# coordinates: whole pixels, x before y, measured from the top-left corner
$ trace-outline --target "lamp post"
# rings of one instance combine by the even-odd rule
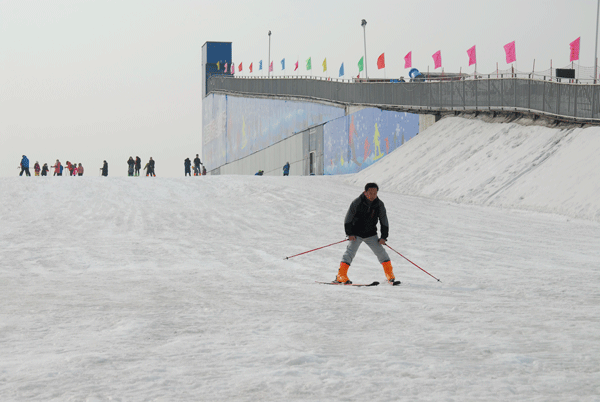
[[[366,53],[366,29],[367,21],[364,19],[362,19],[361,26],[363,27],[364,37],[364,59],[365,75],[368,80],[367,60]]]
[[[270,77],[270,56],[271,38],[271,32],[269,29],[268,33],[269,39],[269,47],[268,62],[267,69],[268,73],[268,77]]]

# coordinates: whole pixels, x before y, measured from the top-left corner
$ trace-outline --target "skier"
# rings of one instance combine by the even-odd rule
[[[81,163],[78,164],[77,172],[78,176],[83,176],[84,170],[84,169]]]
[[[39,176],[40,175],[40,171],[41,169],[38,161],[37,160],[34,166],[34,168],[35,176]]]
[[[22,155],[22,159],[19,166],[21,170],[19,176],[22,176],[25,171],[26,175],[26,176],[30,176],[29,167],[29,162],[28,158],[24,155]]]
[[[49,167],[48,167],[47,163],[44,163],[44,164],[42,168],[41,175],[43,176],[47,176],[47,172],[49,171]]]
[[[136,156],[135,165],[135,176],[140,176],[141,164],[141,160],[139,156]]]
[[[127,162],[128,164],[128,176],[132,176],[134,175],[135,161],[132,157],[131,155]]]
[[[344,222],[345,233],[348,237],[349,243],[341,261],[340,266],[335,282],[348,284],[352,283],[347,276],[348,269],[362,242],[365,242],[372,250],[382,265],[388,282],[392,284],[395,282],[392,265],[389,257],[386,251],[383,247],[386,243],[389,231],[389,225],[384,204],[377,196],[378,190],[379,189],[376,183],[366,183],[364,192],[352,202],[347,212]],[[381,228],[381,238],[377,237],[377,222],[379,221]]]
[[[202,164],[198,154],[196,154],[196,156],[193,162],[194,162],[194,175],[196,176],[201,175],[200,167]]]
[[[54,172],[54,176],[62,176],[62,166],[59,160],[57,158],[55,165],[51,166],[55,169]]]
[[[188,158],[187,157],[184,161],[185,172],[184,176],[188,176],[187,175],[191,176],[191,160]]]
[[[106,177],[107,175],[108,177],[108,164],[106,160],[104,160],[103,163],[103,167],[101,168],[102,172],[102,176]]]
[[[289,162],[285,162],[287,163],[283,166],[283,176],[289,176],[290,165]]]

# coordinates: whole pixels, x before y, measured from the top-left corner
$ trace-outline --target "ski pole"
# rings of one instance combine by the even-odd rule
[[[388,245],[386,243],[386,246],[399,255],[415,266],[430,276],[435,279],[439,282],[441,282],[441,280],[432,275],[426,271],[410,260],[398,252]]]
[[[324,248],[337,244],[347,241],[348,241],[348,239],[344,239],[344,240],[334,243],[324,246],[307,251],[294,255],[287,257],[283,258],[286,259],[286,260],[294,257],[308,253]]]

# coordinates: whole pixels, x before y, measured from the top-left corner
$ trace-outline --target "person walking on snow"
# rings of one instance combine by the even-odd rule
[[[37,160],[34,166],[34,168],[35,176],[39,176],[40,174],[41,167],[40,166],[38,161]]]
[[[29,162],[28,158],[24,155],[22,155],[22,159],[20,163],[21,172],[20,172],[19,176],[22,176],[25,171],[26,175],[27,176],[31,176],[29,170]]]
[[[48,167],[47,163],[44,163],[44,164],[42,168],[41,175],[43,176],[47,176],[47,172],[49,171],[49,167]]]
[[[184,164],[185,172],[184,176],[188,176],[187,175],[191,176],[191,160],[188,158],[187,157],[184,161]]]
[[[128,164],[128,176],[133,176],[134,174],[135,164],[135,160],[134,160],[131,155],[127,162]]]
[[[285,162],[287,163],[283,166],[283,176],[289,176],[290,165],[289,162]]]
[[[55,165],[51,166],[55,169],[54,172],[54,176],[62,176],[62,166],[59,160],[57,158]]]
[[[352,283],[347,276],[348,269],[360,246],[364,242],[370,247],[382,265],[388,282],[393,284],[395,280],[393,269],[390,259],[386,251],[383,247],[386,243],[389,232],[389,225],[384,204],[377,195],[379,189],[377,183],[366,183],[364,192],[352,202],[347,212],[344,222],[345,233],[348,237],[349,243],[340,263],[340,265],[335,282],[350,284]],[[381,228],[381,237],[378,238],[377,227],[379,221]]]
[[[79,163],[77,168],[77,172],[78,176],[83,176],[84,170],[84,169],[81,163]]]
[[[136,156],[135,163],[135,171],[134,175],[136,176],[140,176],[141,164],[141,160],[139,156]]]
[[[193,162],[194,162],[194,176],[196,176],[201,175],[200,164],[201,166],[201,161],[199,157],[199,154],[196,154],[196,156]]]
[[[104,160],[103,163],[103,167],[101,168],[102,176],[107,177],[108,175],[108,164],[106,160]]]

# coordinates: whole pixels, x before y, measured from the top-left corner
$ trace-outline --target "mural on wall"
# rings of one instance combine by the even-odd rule
[[[376,108],[368,108],[329,122],[324,125],[324,174],[340,174],[355,173],[369,166],[384,156],[393,151],[418,133],[419,125],[419,116],[414,114],[399,112],[383,111]]]
[[[242,158],[263,149],[307,128],[316,125],[344,116],[344,108],[323,105],[318,103],[241,97],[212,94],[203,99],[203,161],[208,170]]]

